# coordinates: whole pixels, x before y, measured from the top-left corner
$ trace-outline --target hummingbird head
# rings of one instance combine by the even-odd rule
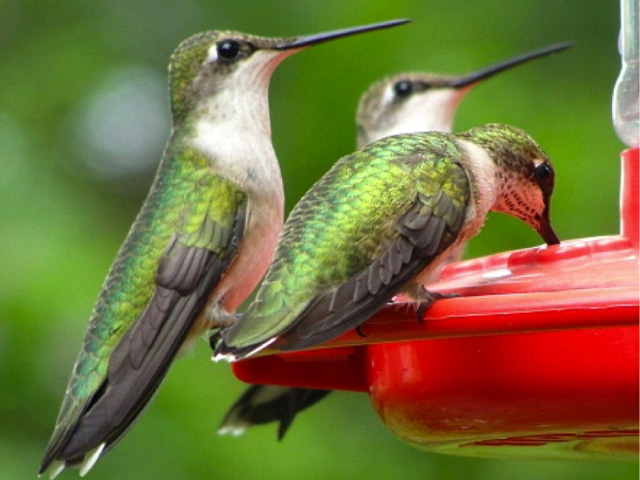
[[[497,197],[492,210],[508,214],[524,221],[533,227],[548,245],[561,243],[550,224],[550,203],[554,185],[554,171],[550,160],[542,148],[525,132],[514,127],[498,124],[490,124],[470,130],[460,135],[467,138],[485,150],[493,161],[497,183]]]
[[[429,131],[451,132],[455,112],[462,98],[475,86],[484,80],[513,67],[570,47],[570,43],[559,43],[506,60],[464,75],[445,75],[429,73],[404,73],[385,78],[372,85],[361,97],[357,112],[358,146],[363,146],[383,137],[396,134]]]
[[[183,41],[173,53],[169,66],[169,77],[171,104],[174,121],[182,120],[199,105],[210,99],[218,97],[221,103],[236,101],[243,96],[256,92],[266,97],[270,77],[277,65],[288,56],[309,46],[355,34],[405,24],[409,20],[396,20],[313,35],[285,38],[277,38],[263,37],[231,31],[210,31],[197,34]]]
[[[381,80],[373,84],[362,96],[358,106],[356,119],[359,148],[383,137],[397,134],[430,131],[450,132],[456,108],[468,89],[450,88],[449,83],[456,77],[425,73],[402,73]]]

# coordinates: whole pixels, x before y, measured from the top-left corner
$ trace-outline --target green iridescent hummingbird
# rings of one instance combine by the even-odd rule
[[[359,101],[356,118],[358,149],[376,140],[395,134],[432,131],[451,132],[456,111],[463,97],[475,86],[492,76],[516,66],[569,48],[570,43],[560,43],[520,55],[470,73],[458,76],[430,73],[402,73],[384,78],[370,86]],[[220,425],[219,433],[239,435],[252,425],[279,422],[278,439],[282,439],[297,413],[313,405],[331,392],[331,391],[267,385],[251,385],[230,408]],[[444,266],[461,258],[465,245],[461,242],[457,248],[452,249],[448,257],[439,263],[438,268],[433,268],[424,280],[426,285],[438,280]]]
[[[283,189],[279,167],[271,142],[267,87],[274,69],[284,58],[306,47],[329,40],[406,23],[398,20],[315,35],[287,38],[267,38],[229,31],[209,31],[186,39],[172,55],[168,72],[173,128],[151,190],[113,264],[99,296],[52,435],[38,473],[42,473],[55,461],[52,477],[68,466],[79,465],[83,476],[104,452],[113,446],[133,423],[158,387],[179,350],[194,337],[212,327],[224,325],[232,319],[232,313],[257,285],[272,257],[283,222]]]
[[[273,351],[299,350],[327,341],[358,326],[398,294],[403,293],[420,303],[419,314],[442,295],[424,288],[424,280],[450,252],[479,232],[490,210],[506,213],[524,221],[536,230],[547,244],[560,243],[549,220],[550,201],[554,185],[554,172],[548,157],[539,145],[524,131],[506,125],[490,124],[457,134],[434,132],[399,135],[383,138],[340,160],[304,195],[287,220],[272,262],[254,300],[234,325],[223,330],[215,351],[215,359],[240,360],[268,347]]]

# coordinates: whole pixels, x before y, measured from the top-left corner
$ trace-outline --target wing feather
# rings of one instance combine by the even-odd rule
[[[450,247],[459,237],[470,199],[469,181],[464,168],[454,160],[463,154],[450,135],[433,133],[429,135],[405,135],[400,143],[397,136],[381,140],[337,162],[296,205],[285,225],[275,256],[256,297],[240,320],[221,333],[222,339],[215,347],[216,358],[241,359],[269,345],[278,350],[301,349],[332,338],[358,325],[380,308]]]
[[[440,187],[432,197],[418,194],[408,211],[396,222],[397,236],[364,271],[359,272],[343,283],[316,296],[299,316],[292,327],[279,337],[278,348],[288,350],[304,348],[333,338],[357,326],[378,310],[402,289],[406,283],[427,267],[441,254],[455,242],[466,214],[469,192],[464,193],[464,202],[455,202]]]
[[[104,442],[107,451],[126,431],[154,394],[204,306],[211,292],[226,270],[235,255],[244,231],[246,212],[246,198],[226,225],[215,221],[208,216],[203,221],[198,231],[189,235],[174,235],[163,254],[154,278],[156,287],[145,309],[119,342],[111,356],[105,381],[85,406],[75,422],[64,430],[59,431],[46,452],[40,471],[44,471],[53,460],[63,460],[67,466],[82,462],[86,453]]]

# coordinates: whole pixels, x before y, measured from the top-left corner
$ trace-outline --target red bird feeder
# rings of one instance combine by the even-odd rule
[[[360,327],[361,336],[352,331],[318,349],[252,358],[232,365],[237,378],[250,383],[367,392],[379,417],[400,438],[419,447],[439,452],[472,456],[636,459],[638,454],[639,363],[639,180],[637,100],[637,23],[632,0],[623,0],[623,69],[615,92],[614,111],[616,127],[622,139],[637,147],[622,153],[621,234],[574,240],[554,246],[508,252],[446,266],[441,281],[428,287],[437,292],[456,292],[462,296],[438,301],[428,311],[423,323],[416,322],[415,309],[400,302],[388,306]]]

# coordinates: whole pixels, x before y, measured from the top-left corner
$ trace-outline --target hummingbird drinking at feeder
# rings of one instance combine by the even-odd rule
[[[100,293],[52,435],[38,472],[42,474],[55,461],[54,476],[67,466],[80,465],[80,475],[85,475],[103,452],[111,448],[126,432],[155,392],[179,350],[194,337],[215,326],[226,325],[234,311],[253,290],[268,267],[283,223],[283,190],[279,167],[271,141],[267,88],[274,69],[286,57],[309,46],[358,33],[400,25],[404,19],[315,35],[287,38],[268,38],[229,31],[209,31],[183,41],[171,57],[169,68],[172,131],[151,190],[119,252]]]
[[[554,172],[548,156],[526,132],[506,125],[490,124],[458,134],[434,132],[398,135],[384,138],[338,161],[303,197],[287,219],[272,262],[253,302],[231,327],[222,330],[213,358],[234,361],[248,357],[267,347],[272,351],[293,351],[313,346],[332,339],[361,324],[401,292],[419,303],[418,316],[443,295],[426,289],[422,280],[453,250],[479,232],[490,210],[506,213],[527,222],[550,245],[560,243],[549,222],[550,201],[554,185]]]
[[[356,117],[358,149],[376,140],[395,134],[432,131],[451,132],[457,107],[466,94],[475,86],[492,76],[526,62],[569,48],[570,43],[560,43],[520,55],[467,74],[457,76],[428,73],[402,73],[384,78],[370,86],[360,99]],[[331,392],[325,390],[263,385],[251,385],[230,408],[220,425],[219,433],[239,435],[252,425],[279,422],[278,439],[282,439],[297,413],[313,405]],[[461,244],[424,279],[426,284],[437,281],[444,266],[461,258],[465,244]]]

